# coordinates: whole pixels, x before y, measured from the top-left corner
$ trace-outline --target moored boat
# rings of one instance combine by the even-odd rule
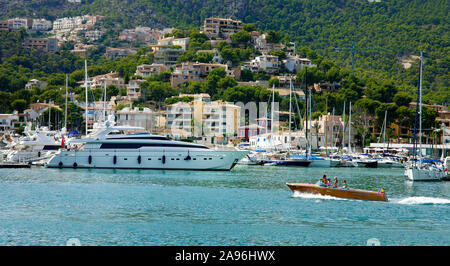
[[[326,196],[330,196],[339,198],[358,199],[362,200],[381,201],[389,201],[383,189],[382,192],[367,191],[355,189],[351,189],[345,188],[347,189],[340,188],[324,187],[313,184],[299,183],[286,183],[287,186],[294,192],[306,193],[311,194],[318,194]]]
[[[139,169],[184,170],[230,170],[244,157],[250,152],[247,151],[225,150],[213,150],[203,145],[192,143],[171,140],[163,136],[153,135],[147,132],[135,133],[126,133],[126,131],[140,131],[144,128],[123,126],[113,126],[105,129],[96,134],[86,138],[74,140],[69,143],[72,147],[68,150],[60,150],[46,163],[46,167],[53,168],[106,168]]]

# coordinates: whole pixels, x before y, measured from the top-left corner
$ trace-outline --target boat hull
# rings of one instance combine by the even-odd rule
[[[347,161],[343,160],[339,162],[335,167],[358,167],[358,163],[357,163],[353,161]]]
[[[378,162],[376,161],[358,161],[357,164],[358,162],[358,167],[373,168],[377,168],[378,166]]]
[[[404,165],[400,163],[394,162],[378,162],[377,167],[380,168],[404,168]]]
[[[312,159],[310,164],[309,167],[317,167],[326,168],[331,167],[331,160],[325,159],[320,160]]]
[[[339,198],[357,199],[361,200],[382,201],[389,201],[385,193],[375,192],[362,190],[352,189],[341,189],[337,188],[321,187],[314,184],[296,183],[286,183],[287,186],[294,192],[306,193],[311,194],[318,194],[326,196],[331,196]]]
[[[414,181],[440,181],[445,178],[445,172],[428,170],[426,169],[409,168],[405,170],[405,174],[408,178],[409,180]]]
[[[295,167],[308,167],[311,163],[311,161],[299,160],[274,160],[272,161],[264,161],[265,164],[270,164],[274,163],[276,166]]]
[[[112,150],[110,151],[62,151],[56,154],[46,165],[46,167],[53,168],[100,168],[123,169],[147,169],[170,170],[212,170],[227,171],[232,169],[242,158],[249,153],[246,151],[175,151],[124,151],[116,152]]]

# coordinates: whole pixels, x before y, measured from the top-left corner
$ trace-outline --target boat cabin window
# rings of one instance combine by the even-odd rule
[[[100,148],[103,149],[138,149],[144,147],[176,147],[183,148],[202,149],[208,149],[206,146],[193,144],[171,143],[102,143]]]

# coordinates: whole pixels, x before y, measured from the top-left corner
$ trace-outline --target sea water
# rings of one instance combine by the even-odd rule
[[[436,182],[428,183],[407,181],[402,169],[326,168],[297,168],[250,166],[238,166],[230,172],[84,169],[49,169],[38,167],[27,169],[0,169],[0,245],[64,245],[74,242],[84,245],[366,245],[369,239],[375,239],[382,245],[450,245],[450,182]],[[350,187],[375,191],[385,189],[390,202],[359,201],[307,194],[292,193],[285,183],[290,182],[314,183],[326,172],[329,178],[346,179]]]

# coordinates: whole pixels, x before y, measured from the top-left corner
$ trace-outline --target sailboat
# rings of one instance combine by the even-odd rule
[[[331,167],[331,161],[330,159],[312,155],[312,137],[311,132],[312,134],[311,127],[311,89],[308,90],[307,81],[307,67],[305,70],[305,90],[308,94],[307,102],[306,115],[305,140],[306,138],[306,150],[305,155],[295,154],[291,155],[290,158],[296,160],[297,162],[301,161],[309,163],[305,166],[314,167]],[[290,85],[290,94],[292,89],[292,79]],[[291,108],[290,111],[291,113]]]
[[[423,58],[423,54],[421,51],[420,58],[420,74],[418,94],[418,106],[416,106],[416,118],[414,130],[413,157],[413,161],[411,165],[407,166],[405,173],[409,180],[416,181],[439,181],[443,179],[446,175],[443,167],[437,166],[433,164],[424,164],[422,156],[422,86]],[[417,123],[417,118],[419,118],[419,160],[416,159],[417,141],[416,135]],[[417,113],[417,108],[420,110]]]
[[[291,133],[292,117],[292,78],[290,81],[290,87],[289,110],[289,132],[288,151],[286,154],[276,155],[272,156],[272,158],[268,160],[264,160],[265,165],[270,166],[291,166],[306,167],[310,165],[312,161],[300,155],[295,155],[291,154],[291,145],[292,137]]]

